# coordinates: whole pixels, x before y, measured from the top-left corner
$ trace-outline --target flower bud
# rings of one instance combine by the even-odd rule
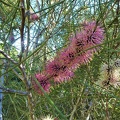
[[[39,18],[37,14],[31,14],[30,17],[30,21],[37,21]]]

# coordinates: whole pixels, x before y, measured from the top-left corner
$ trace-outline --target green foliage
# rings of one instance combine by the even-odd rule
[[[23,7],[19,0],[2,0],[0,3],[0,49],[7,55],[7,57],[3,54],[0,53],[0,77],[4,75],[4,84],[2,85],[3,94],[4,96],[2,101],[3,109],[3,116],[4,120],[36,120],[32,115],[39,119],[40,118],[49,114],[62,120],[63,120],[62,116],[64,116],[69,120],[83,120],[88,118],[90,120],[120,120],[120,88],[115,88],[112,86],[100,86],[99,84],[95,84],[100,80],[100,67],[105,63],[109,65],[114,59],[120,58],[120,35],[119,31],[120,25],[120,20],[119,1],[109,0],[88,0],[84,1],[74,0],[41,0],[43,1],[31,0],[33,1],[26,0]],[[40,72],[45,70],[45,64],[56,56],[56,53],[69,44],[69,37],[77,31],[81,31],[81,23],[86,20],[89,21],[96,20],[101,24],[105,31],[105,36],[104,43],[100,46],[100,50],[94,56],[91,62],[86,65],[79,66],[81,67],[75,71],[75,75],[72,80],[66,82],[61,84],[51,86],[51,92],[46,96],[37,94],[33,89],[31,85],[31,81],[35,74],[35,73]],[[31,21],[30,18],[32,13],[39,15],[39,20]],[[10,36],[12,31],[16,42],[13,44],[10,43]],[[22,50],[22,36],[24,39],[24,53]],[[3,88],[10,88],[8,91]],[[26,95],[24,92],[31,93]],[[18,92],[13,92],[12,90],[16,90]],[[25,29],[22,32],[22,27]],[[22,8],[24,10],[22,13]]]

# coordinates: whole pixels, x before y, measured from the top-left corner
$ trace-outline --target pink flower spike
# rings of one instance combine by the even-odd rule
[[[49,92],[50,87],[51,85],[49,81],[49,80],[46,75],[38,73],[35,75],[35,77],[38,81],[42,87],[45,91],[45,92]],[[35,81],[32,81],[33,85],[33,86],[35,90],[36,91],[40,94],[43,95],[43,93]]]

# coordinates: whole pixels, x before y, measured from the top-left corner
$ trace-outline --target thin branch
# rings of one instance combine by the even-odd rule
[[[31,14],[31,15],[34,14],[41,12],[54,7],[55,6],[61,4],[65,2],[64,0],[61,1],[56,3],[50,6],[40,10],[41,11],[39,11],[32,13]]]
[[[4,57],[11,61],[12,63],[17,64],[17,62],[8,55],[2,50],[0,50],[0,52],[3,56],[4,54]]]
[[[22,73],[24,80],[26,88],[26,89],[28,92],[29,93],[27,97],[28,97],[28,104],[30,115],[30,120],[34,120],[35,116],[34,115],[34,109],[33,105],[34,107],[33,102],[32,93],[30,92],[31,88],[31,84],[29,80],[28,81],[27,77],[24,66],[23,65],[22,63],[19,67]]]
[[[17,71],[13,69],[12,71],[13,71],[15,75],[23,81],[24,81],[24,79]]]
[[[37,48],[28,56],[22,60],[22,61],[15,65],[4,73],[4,74],[0,74],[0,77],[3,75],[7,74],[9,72],[15,68],[20,66],[20,65],[26,61],[33,55],[38,52],[41,48],[44,48],[42,47],[46,44],[47,40],[42,43],[41,44],[38,48]]]
[[[103,19],[105,19],[109,13],[113,8],[115,5],[117,1],[118,0],[114,1],[114,3],[109,10],[108,8],[105,14],[104,13]]]
[[[21,39],[21,53],[23,53],[25,48],[24,43],[24,32],[25,18],[25,11],[24,0],[22,0],[20,1],[21,13],[21,18],[22,20],[20,29]]]
[[[8,88],[6,88],[2,86],[0,86],[0,90],[1,89],[6,93],[13,93],[23,95],[28,95],[28,92],[21,91]]]
[[[0,1],[1,2],[5,5],[11,7],[13,6],[9,4],[8,4],[5,2],[1,0]]]
[[[74,115],[76,111],[81,98],[81,96],[79,96],[77,100],[75,105],[74,106],[73,111],[72,109],[71,115],[69,120],[73,120]]]
[[[26,54],[25,58],[28,54],[28,52],[30,41],[30,15],[28,15],[27,18],[28,19],[27,26],[27,43],[25,53],[26,51],[25,55]],[[30,11],[30,0],[26,0],[27,6],[27,11]]]
[[[76,112],[77,108],[79,105],[81,98],[81,97],[83,93],[86,81],[86,78],[83,82],[84,84],[82,88],[81,89],[80,93],[81,93],[76,102],[76,104],[75,104],[71,113],[70,119],[68,120],[73,120],[75,112]]]
[[[28,80],[27,81],[27,77],[24,66],[23,65],[22,63],[19,67],[21,71],[24,81],[25,84],[28,91],[30,88],[30,84]]]

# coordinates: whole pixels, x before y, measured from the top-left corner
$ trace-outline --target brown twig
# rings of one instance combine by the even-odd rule
[[[25,11],[24,0],[20,0],[21,14],[21,16],[22,20],[20,29],[21,39],[21,53],[23,53],[25,48],[24,43],[24,32],[25,18]]]
[[[17,64],[17,62],[8,55],[2,50],[0,50],[0,53],[6,58],[12,62],[12,63]]]
[[[2,92],[9,93],[13,93],[21,95],[28,95],[28,92],[21,91],[8,88],[6,88],[2,86],[0,86],[0,90],[1,89],[4,91]]]
[[[24,84],[25,82],[26,89],[29,94],[28,95],[28,103],[29,107],[28,105],[30,114],[30,120],[34,120],[35,119],[34,114],[34,109],[33,105],[34,107],[33,102],[31,90],[31,85],[30,81],[28,81],[27,77],[24,66],[23,65],[22,63],[19,67],[22,73],[24,80]]]
[[[27,78],[26,71],[25,73],[25,68],[23,64],[19,64],[21,65],[19,67],[22,73],[24,79],[25,87],[26,85],[26,90],[27,90],[29,94],[28,95],[28,104],[30,115],[30,120],[34,120],[34,110],[33,106],[32,95],[30,91],[31,90],[30,87],[30,83]],[[21,54],[23,54],[25,49],[24,42],[24,33],[25,19],[25,9],[24,0],[20,0],[21,14],[21,16],[22,20],[20,29],[21,39]],[[21,56],[20,55],[21,58],[20,59],[23,57]]]

